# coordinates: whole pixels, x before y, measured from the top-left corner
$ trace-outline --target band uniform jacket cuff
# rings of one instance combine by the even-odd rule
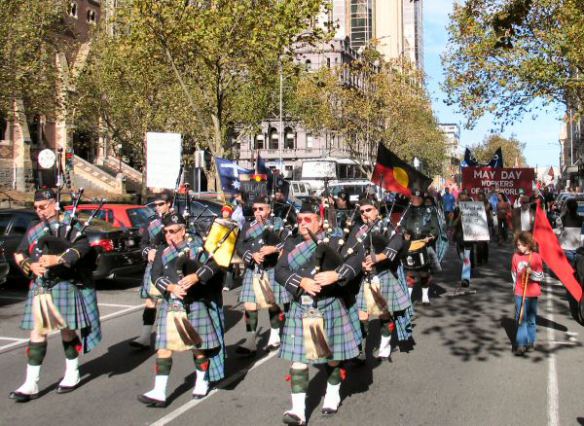
[[[26,258],[20,262],[19,266],[24,274],[25,276],[30,278],[32,276],[32,272],[30,266],[32,264],[32,260],[30,258]]]
[[[390,247],[387,247],[383,252],[383,253],[387,258],[388,260],[393,261],[394,261],[398,253],[398,251]]]
[[[243,260],[246,264],[250,264],[252,261],[252,253],[250,250],[246,250],[248,251],[245,251],[242,258],[243,258]]]
[[[284,284],[285,289],[292,295],[295,297],[299,297],[302,293],[303,291],[300,285],[302,278],[302,277],[297,274],[292,274],[286,281]]]
[[[172,284],[172,281],[165,277],[161,277],[156,280],[154,284],[157,289],[162,293],[166,292],[169,285]]]
[[[544,274],[545,273],[541,272],[532,271],[529,278],[530,278],[531,281],[538,282],[542,282],[544,278]]]
[[[62,262],[65,266],[70,267],[76,263],[81,257],[79,251],[74,248],[68,248],[60,257],[60,262]]]
[[[214,270],[210,267],[207,265],[203,265],[196,271],[196,275],[197,275],[201,284],[206,284],[214,275]]]
[[[336,271],[339,276],[338,283],[338,284],[343,285],[347,283],[349,281],[355,278],[357,274],[355,270],[348,264],[345,263],[337,268]]]
[[[145,247],[142,251],[142,257],[145,259],[147,259],[149,251],[153,248],[150,247],[149,246]]]

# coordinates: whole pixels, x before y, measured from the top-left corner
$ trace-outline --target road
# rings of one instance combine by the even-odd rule
[[[490,264],[477,270],[472,285],[477,294],[450,298],[444,293],[454,288],[460,265],[451,247],[444,265],[444,272],[435,278],[432,306],[416,305],[414,336],[417,344],[411,352],[393,352],[393,362],[380,364],[369,359],[365,366],[350,366],[342,389],[343,403],[337,416],[324,418],[320,413],[326,378],[323,370],[312,368],[307,407],[310,425],[385,425],[389,424],[410,425],[561,425],[584,424],[584,406],[579,386],[584,380],[581,326],[569,317],[564,288],[549,276],[540,300],[537,350],[525,357],[516,357],[510,351],[509,331],[512,325],[513,304],[510,285],[510,247],[500,248],[492,244]],[[57,335],[51,337],[40,380],[41,398],[26,404],[18,404],[6,397],[24,380],[26,333],[18,328],[25,294],[22,289],[11,287],[0,289],[0,396],[0,424],[53,425],[191,425],[243,424],[266,425],[280,424],[282,412],[290,406],[289,384],[285,380],[289,366],[274,353],[261,353],[253,360],[238,358],[233,351],[243,339],[242,306],[237,303],[239,288],[225,294],[226,340],[228,346],[227,379],[203,401],[191,400],[194,366],[188,354],[175,355],[169,386],[169,404],[165,409],[146,408],[135,399],[138,394],[148,391],[153,385],[154,353],[133,351],[127,344],[140,332],[142,311],[134,279],[99,287],[99,300],[103,323],[104,342],[81,360],[82,387],[70,394],[60,395],[54,391],[64,370],[63,350]],[[265,312],[260,318],[263,340],[267,342],[268,319]]]

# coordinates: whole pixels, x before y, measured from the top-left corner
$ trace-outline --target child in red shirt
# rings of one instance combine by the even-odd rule
[[[532,235],[530,232],[519,232],[515,238],[515,245],[517,250],[512,259],[512,271],[516,308],[516,320],[518,324],[514,351],[516,355],[521,355],[528,351],[533,351],[536,338],[536,322],[538,298],[541,294],[541,288],[540,284],[544,277],[542,259],[537,251],[537,247]],[[523,314],[520,322],[520,313],[523,306]],[[527,281],[527,287],[523,284]]]

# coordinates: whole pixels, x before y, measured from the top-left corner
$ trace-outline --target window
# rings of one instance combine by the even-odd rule
[[[308,149],[312,149],[314,146],[314,137],[311,135],[306,135],[306,148]]]
[[[270,131],[269,148],[270,149],[274,150],[278,150],[279,148],[279,137],[277,129],[272,128]]]
[[[69,6],[69,8],[68,13],[70,17],[77,18],[78,16],[78,7],[77,3],[72,1]]]
[[[3,214],[1,215],[0,216],[0,235],[4,235],[7,228],[9,224],[11,219],[11,215],[9,214]]]
[[[30,224],[32,220],[32,217],[27,215],[16,215],[13,224],[11,228],[10,235],[24,235]]]
[[[6,133],[8,126],[8,124],[5,116],[0,111],[0,141],[4,141],[5,139]]]
[[[95,10],[91,10],[91,9],[87,11],[87,22],[93,24],[97,23],[96,22],[96,14]]]
[[[264,149],[264,136],[260,134],[255,137],[255,149]]]
[[[148,223],[148,219],[155,214],[154,211],[146,207],[141,208],[129,209],[128,208],[127,213],[133,228],[134,227],[143,227]]]
[[[285,136],[284,147],[286,149],[295,149],[296,143],[296,134],[289,128],[287,128],[285,132]]]

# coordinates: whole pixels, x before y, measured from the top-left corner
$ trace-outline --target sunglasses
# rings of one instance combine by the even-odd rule
[[[262,207],[253,207],[253,211],[255,212],[256,211],[262,211],[262,213],[265,209]]]
[[[173,235],[176,234],[182,230],[182,228],[177,228],[175,229],[165,229],[163,230],[164,234],[169,234]]]
[[[154,204],[156,207],[160,207],[166,205],[164,204],[168,204],[166,202],[162,201],[158,202],[154,202]]]
[[[297,223],[300,224],[302,223],[309,224],[312,222],[312,218],[308,216],[304,217],[298,217],[297,219]]]
[[[371,212],[373,209],[371,206],[370,208],[362,209],[360,210],[360,214],[363,215],[363,214]]]
[[[42,211],[48,208],[49,206],[49,204],[45,204],[41,205],[36,205],[33,207],[35,211]]]

